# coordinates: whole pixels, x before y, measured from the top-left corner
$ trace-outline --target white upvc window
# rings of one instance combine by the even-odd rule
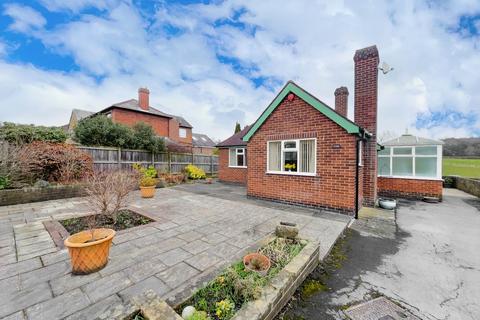
[[[244,148],[238,148],[234,147],[229,149],[229,167],[235,167],[246,168],[247,166],[246,159],[246,149]]]
[[[378,175],[386,177],[408,178],[421,179],[441,179],[442,175],[442,145],[434,145],[432,146],[409,146],[387,147],[378,152]]]
[[[304,175],[311,176],[316,175],[316,139],[292,139],[290,140],[268,141],[267,144],[267,173],[278,174]]]
[[[180,127],[179,130],[179,137],[182,138],[186,138],[187,136],[187,129],[185,128]]]

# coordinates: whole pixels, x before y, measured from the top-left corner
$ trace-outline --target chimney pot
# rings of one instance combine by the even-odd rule
[[[338,88],[337,88],[334,93],[335,97],[335,111],[345,117],[347,117],[348,113],[348,97],[349,93],[347,88],[343,86]]]
[[[138,91],[138,99],[140,108],[144,110],[148,110],[149,108],[149,90],[146,88],[139,88]]]

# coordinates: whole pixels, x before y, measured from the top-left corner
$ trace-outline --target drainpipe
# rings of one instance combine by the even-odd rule
[[[356,155],[355,160],[356,158],[355,167],[355,215],[354,219],[358,219],[358,214],[359,208],[358,204],[359,198],[359,146],[360,142],[362,139],[357,137],[356,142]]]

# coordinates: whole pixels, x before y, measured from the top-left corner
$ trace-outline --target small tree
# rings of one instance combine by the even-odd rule
[[[99,116],[85,118],[80,120],[74,131],[74,139],[83,145],[92,146],[108,146],[126,148],[131,148],[134,144],[134,138],[132,129],[122,124],[113,123],[111,119],[103,115],[97,115]]]
[[[235,132],[235,134],[241,131],[241,127],[239,122],[236,122],[234,134]]]
[[[89,228],[91,231],[93,240],[93,230],[96,226],[96,215],[104,215],[110,217],[115,225],[116,224],[118,215],[119,212],[127,207],[130,193],[137,187],[137,179],[134,173],[119,170],[117,171],[109,171],[91,175],[87,180],[86,192],[88,197],[88,205],[92,210],[94,214],[89,217]]]
[[[133,130],[134,144],[136,149],[140,149],[149,151],[154,152],[161,152],[165,150],[165,147],[163,138],[156,136],[155,132],[151,126],[143,122],[139,122],[134,125]]]

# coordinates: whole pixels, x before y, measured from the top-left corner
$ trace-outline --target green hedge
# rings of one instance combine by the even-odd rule
[[[3,126],[0,126],[0,140],[4,140],[10,143],[15,144],[23,144],[30,143],[34,141],[59,142],[58,143],[66,142],[65,141],[67,138],[67,134],[61,128],[55,127],[51,127],[28,125],[24,125],[5,122]]]

